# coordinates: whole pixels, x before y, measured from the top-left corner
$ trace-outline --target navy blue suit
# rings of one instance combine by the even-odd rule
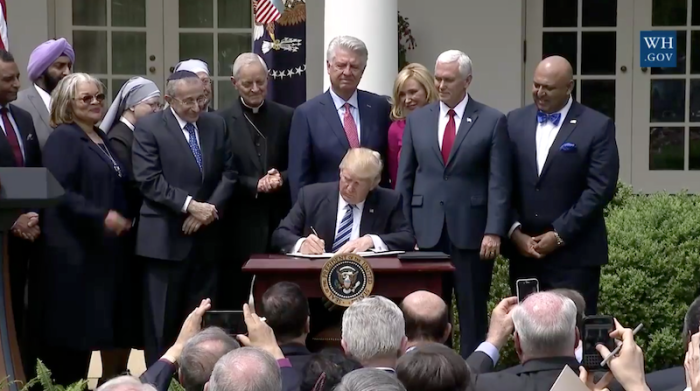
[[[596,314],[600,271],[600,266],[608,262],[607,235],[603,210],[614,195],[619,172],[619,157],[615,137],[615,126],[612,120],[604,115],[573,101],[571,106],[551,147],[541,172],[538,177],[536,144],[537,108],[532,105],[508,113],[508,129],[514,156],[514,180],[512,201],[513,211],[512,222],[520,222],[522,232],[531,236],[536,236],[555,229],[565,244],[540,260],[535,261],[523,257],[513,248],[506,249],[510,262],[511,285],[519,278],[538,278],[541,290],[557,288],[567,288],[579,291],[586,301],[586,313]]]
[[[293,115],[290,132],[288,176],[293,204],[295,203],[300,189],[308,184],[337,181],[339,177],[339,165],[350,147],[344,128],[329,90],[297,107]],[[390,124],[390,104],[384,97],[365,91],[357,90],[357,99],[360,118],[360,145],[378,152],[386,159],[388,131]],[[381,185],[388,187],[388,176],[385,169]]]

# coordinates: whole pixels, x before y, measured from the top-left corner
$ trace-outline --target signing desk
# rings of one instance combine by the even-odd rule
[[[374,274],[374,287],[371,294],[384,296],[393,299],[400,299],[417,290],[426,290],[442,296],[443,275],[454,272],[454,268],[449,261],[443,260],[432,261],[428,260],[402,262],[396,256],[391,257],[368,257],[364,259],[370,264]],[[253,255],[249,261],[243,266],[243,271],[256,275],[254,294],[256,303],[260,303],[263,293],[274,284],[283,281],[294,282],[300,286],[308,298],[324,298],[320,282],[321,270],[328,259],[315,259],[295,258],[280,254],[267,254],[263,255]]]

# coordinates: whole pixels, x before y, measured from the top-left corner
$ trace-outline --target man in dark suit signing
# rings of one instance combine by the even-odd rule
[[[608,262],[608,248],[604,214],[604,209],[614,195],[619,173],[619,157],[615,137],[615,125],[611,119],[574,101],[571,95],[574,85],[571,65],[563,57],[553,56],[543,60],[536,69],[533,81],[533,104],[508,113],[508,131],[512,144],[514,169],[512,224],[509,234],[513,246],[509,250],[511,285],[513,289],[517,279],[538,278],[541,290],[568,288],[580,292],[586,301],[586,314],[596,314],[600,279],[600,266]]]
[[[390,104],[384,97],[357,89],[367,64],[368,54],[366,44],[357,38],[349,36],[340,36],[334,38],[329,44],[326,61],[331,87],[327,92],[312,99],[296,108],[292,121],[290,133],[289,178],[292,202],[296,201],[300,189],[309,184],[324,182],[333,182],[338,180],[337,167],[349,148],[365,147],[384,154],[387,149],[388,131],[390,124]],[[388,187],[388,172],[383,172],[382,185]]]
[[[377,187],[380,180],[383,164],[379,153],[365,148],[356,148],[348,151],[340,164],[340,182],[313,184],[301,189],[298,200],[273,234],[272,240],[274,245],[286,252],[310,254],[362,252],[372,249],[378,251],[396,250],[411,251],[414,246],[414,238],[410,227],[402,212],[401,196],[392,190]]]
[[[438,57],[435,69],[435,80],[441,101],[426,106],[414,112],[407,118],[397,178],[397,189],[403,197],[404,211],[416,234],[418,247],[422,250],[440,251],[449,254],[455,267],[454,285],[458,308],[461,334],[461,355],[466,358],[484,339],[487,329],[487,304],[491,281],[494,259],[499,253],[501,239],[507,232],[510,207],[511,167],[505,115],[475,100],[466,92],[472,80],[471,59],[461,51],[449,50]],[[448,301],[451,296],[451,288],[443,293]]]
[[[132,162],[135,177],[144,196],[140,214],[136,253],[145,258],[145,348],[147,365],[154,363],[176,339],[179,325],[183,322],[190,308],[194,308],[202,299],[215,295],[217,263],[220,250],[219,219],[226,203],[232,195],[236,181],[232,152],[224,121],[219,115],[200,111],[199,104],[205,99],[204,86],[196,74],[188,71],[177,71],[168,78],[165,97],[170,108],[143,118],[135,125]]]
[[[219,113],[226,122],[238,176],[236,191],[227,208],[230,212],[223,221],[225,228],[225,240],[235,239],[235,244],[230,246],[222,262],[217,298],[217,307],[237,310],[247,301],[252,274],[242,272],[241,268],[249,259],[251,254],[261,254],[275,252],[269,245],[272,233],[289,211],[291,205],[287,174],[289,143],[289,132],[293,109],[266,99],[268,84],[268,70],[263,60],[256,53],[242,53],[233,63],[232,82],[240,97],[228,108]]]

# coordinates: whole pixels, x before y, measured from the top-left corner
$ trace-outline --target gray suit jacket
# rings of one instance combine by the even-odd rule
[[[50,114],[36,89],[33,85],[21,91],[18,94],[17,100],[11,103],[14,105],[30,113],[41,149],[43,150],[46,141],[53,130],[50,126]]]
[[[503,237],[507,236],[512,182],[511,177],[510,149],[505,116],[498,111],[476,101],[470,97],[466,107],[446,166],[443,161],[438,141],[438,127],[440,111],[439,102],[427,105],[408,116],[404,132],[396,188],[402,195],[405,215],[410,221],[420,248],[432,248],[438,244],[445,224],[451,242],[459,249],[479,250],[484,234],[494,234]]]

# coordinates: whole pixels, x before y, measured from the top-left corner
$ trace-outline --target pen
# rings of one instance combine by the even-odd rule
[[[622,344],[620,344],[602,361],[600,365],[603,367],[607,365],[610,360],[611,359],[618,354],[622,347]],[[633,331],[633,336],[635,336],[641,329],[643,325],[641,322]]]
[[[320,238],[318,234],[314,228],[315,227],[311,226],[310,227],[314,235]]]

